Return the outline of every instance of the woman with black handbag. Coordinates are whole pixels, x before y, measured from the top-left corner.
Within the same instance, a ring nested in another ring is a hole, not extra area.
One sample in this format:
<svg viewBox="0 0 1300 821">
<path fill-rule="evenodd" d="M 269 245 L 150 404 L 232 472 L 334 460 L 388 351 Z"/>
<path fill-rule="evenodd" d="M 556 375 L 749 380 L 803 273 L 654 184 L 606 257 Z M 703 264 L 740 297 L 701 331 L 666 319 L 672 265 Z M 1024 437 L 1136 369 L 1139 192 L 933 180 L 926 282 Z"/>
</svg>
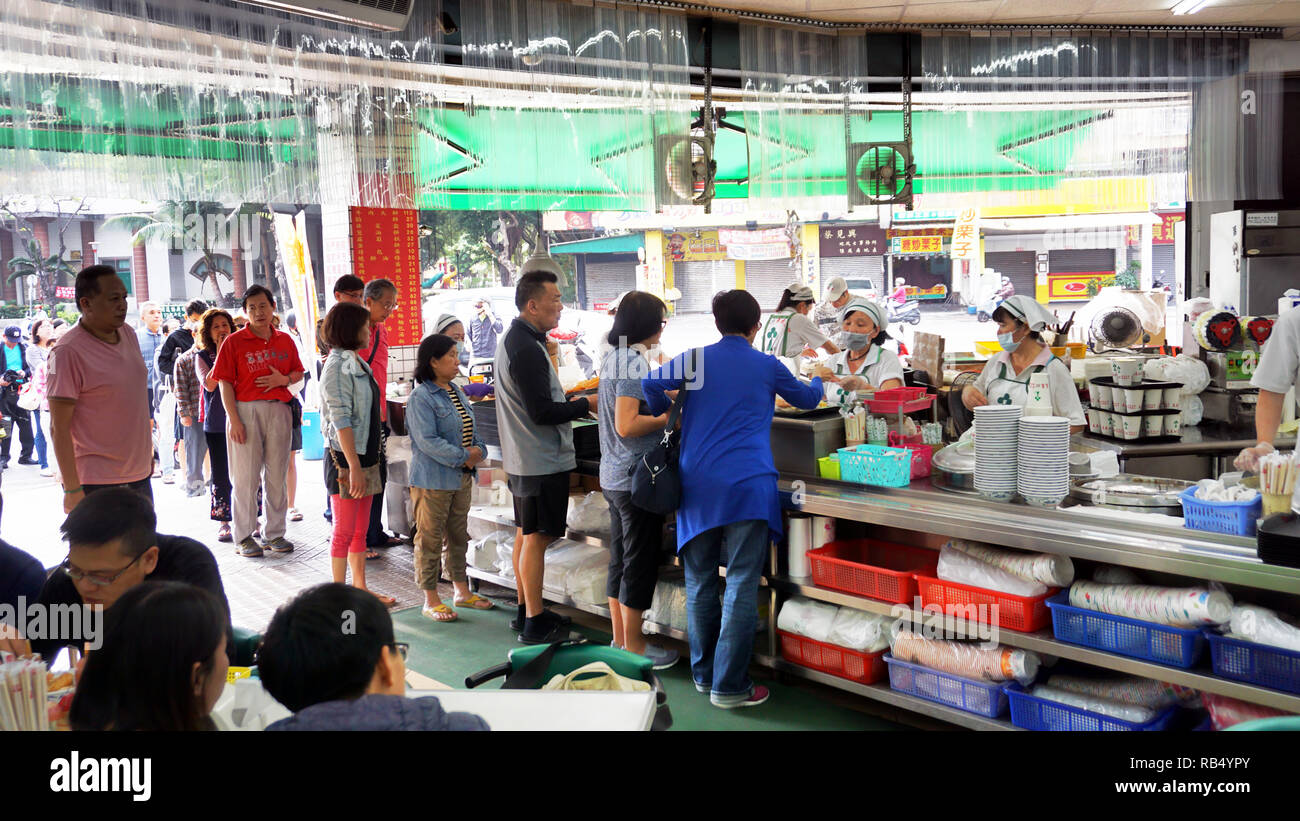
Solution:
<svg viewBox="0 0 1300 821">
<path fill-rule="evenodd" d="M 656 670 L 666 669 L 678 661 L 678 652 L 645 642 L 641 628 L 643 612 L 650 607 L 655 591 L 665 516 L 638 507 L 632 500 L 630 470 L 640 457 L 660 443 L 668 414 L 652 415 L 645 413 L 641 381 L 651 371 L 646 353 L 657 345 L 663 331 L 666 306 L 657 296 L 639 291 L 626 294 L 621 300 L 608 341 L 612 347 L 601 361 L 598 395 L 601 452 L 600 483 L 609 506 L 611 537 L 607 590 L 615 645 L 650 658 Z"/>
<path fill-rule="evenodd" d="M 330 310 L 325 319 L 323 334 L 331 349 L 321 374 L 322 430 L 328 444 L 326 479 L 333 512 L 333 534 L 331 544 L 333 581 L 343 583 L 350 566 L 353 586 L 366 590 L 365 571 L 366 539 L 371 504 L 380 487 L 379 467 L 380 435 L 379 393 L 371 369 L 356 352 L 370 342 L 370 314 L 363 306 L 340 302 Z M 375 594 L 387 606 L 395 604 L 393 597 Z"/>
</svg>

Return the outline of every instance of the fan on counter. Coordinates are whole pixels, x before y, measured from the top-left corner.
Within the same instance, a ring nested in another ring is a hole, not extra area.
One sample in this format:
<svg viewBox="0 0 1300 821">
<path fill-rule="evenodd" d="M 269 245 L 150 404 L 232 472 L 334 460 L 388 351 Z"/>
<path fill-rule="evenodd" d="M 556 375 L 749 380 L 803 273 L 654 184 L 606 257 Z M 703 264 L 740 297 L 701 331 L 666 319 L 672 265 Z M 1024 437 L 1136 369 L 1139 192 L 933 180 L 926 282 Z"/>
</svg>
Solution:
<svg viewBox="0 0 1300 821">
<path fill-rule="evenodd" d="M 1138 346 L 1150 340 L 1150 335 L 1144 331 L 1139 317 L 1131 310 L 1121 307 L 1113 307 L 1101 312 L 1094 317 L 1090 327 L 1090 338 L 1094 352 L 1112 349 L 1125 349 Z"/>
<path fill-rule="evenodd" d="M 978 373 L 971 371 L 967 371 L 957 374 L 953 381 L 948 394 L 947 408 L 952 427 L 954 438 L 959 437 L 972 426 L 974 420 L 973 411 L 966 407 L 961 397 L 962 392 L 966 386 L 974 383 L 978 377 Z"/>
</svg>

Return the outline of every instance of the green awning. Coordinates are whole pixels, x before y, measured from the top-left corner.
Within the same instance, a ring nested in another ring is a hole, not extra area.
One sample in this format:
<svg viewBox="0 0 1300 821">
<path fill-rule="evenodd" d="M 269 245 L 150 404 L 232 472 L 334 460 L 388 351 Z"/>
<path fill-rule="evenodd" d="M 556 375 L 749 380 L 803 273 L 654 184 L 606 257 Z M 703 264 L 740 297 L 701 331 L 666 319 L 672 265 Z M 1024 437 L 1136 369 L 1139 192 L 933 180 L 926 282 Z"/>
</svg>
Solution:
<svg viewBox="0 0 1300 821">
<path fill-rule="evenodd" d="M 551 254 L 624 254 L 635 253 L 644 247 L 644 233 L 639 233 L 602 237 L 564 243 L 551 244 L 550 249 Z"/>
</svg>

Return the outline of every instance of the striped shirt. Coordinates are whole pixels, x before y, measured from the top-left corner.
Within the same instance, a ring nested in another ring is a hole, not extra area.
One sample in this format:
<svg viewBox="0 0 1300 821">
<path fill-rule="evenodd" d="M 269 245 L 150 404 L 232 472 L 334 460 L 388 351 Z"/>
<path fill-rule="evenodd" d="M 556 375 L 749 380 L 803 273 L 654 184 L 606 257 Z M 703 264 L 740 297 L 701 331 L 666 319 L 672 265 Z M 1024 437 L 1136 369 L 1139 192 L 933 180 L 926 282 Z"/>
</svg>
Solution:
<svg viewBox="0 0 1300 821">
<path fill-rule="evenodd" d="M 453 405 L 461 417 L 462 433 L 462 447 L 468 448 L 473 445 L 473 426 L 471 417 L 467 410 L 461 402 L 457 393 L 453 387 L 446 390 Z"/>
</svg>

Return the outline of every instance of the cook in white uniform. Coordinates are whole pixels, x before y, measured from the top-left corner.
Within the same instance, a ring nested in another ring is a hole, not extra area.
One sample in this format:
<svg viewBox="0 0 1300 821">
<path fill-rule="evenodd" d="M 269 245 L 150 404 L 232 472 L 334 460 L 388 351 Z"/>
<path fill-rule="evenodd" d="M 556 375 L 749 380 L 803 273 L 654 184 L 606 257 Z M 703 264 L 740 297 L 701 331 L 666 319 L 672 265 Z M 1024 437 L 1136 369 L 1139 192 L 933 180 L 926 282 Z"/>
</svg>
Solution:
<svg viewBox="0 0 1300 821">
<path fill-rule="evenodd" d="M 903 369 L 897 354 L 880 346 L 887 337 L 887 313 L 883 305 L 855 296 L 840 311 L 841 337 L 846 349 L 834 355 L 824 364 L 833 376 L 824 375 L 827 403 L 838 405 L 852 405 L 857 391 L 890 389 L 903 386 Z"/>
<path fill-rule="evenodd" d="M 1032 375 L 1039 372 L 1047 372 L 1054 415 L 1069 418 L 1072 433 L 1082 430 L 1085 425 L 1085 416 L 1070 371 L 1061 360 L 1054 356 L 1038 332 L 1057 323 L 1056 316 L 1028 295 L 1016 295 L 1007 299 L 991 316 L 999 326 L 998 340 L 1003 349 L 989 360 L 978 378 L 963 390 L 962 401 L 969 409 L 993 403 L 1024 406 L 1028 400 L 1028 384 Z"/>
<path fill-rule="evenodd" d="M 1251 381 L 1251 385 L 1259 389 L 1255 421 L 1258 444 L 1241 452 L 1234 465 L 1241 470 L 1257 471 L 1259 457 L 1274 450 L 1272 443 L 1276 436 L 1282 419 L 1286 395 L 1293 386 L 1300 385 L 1300 308 L 1292 308 L 1279 316 L 1268 339 L 1263 346 L 1261 358 Z M 1292 508 L 1300 512 L 1300 483 L 1292 501 Z"/>
<path fill-rule="evenodd" d="M 815 356 L 815 348 L 821 348 L 831 355 L 839 353 L 839 348 L 817 329 L 809 316 L 814 306 L 814 298 L 811 288 L 801 283 L 796 282 L 787 287 L 775 312 L 769 315 L 756 342 L 761 351 L 779 358 L 790 359 L 803 355 Z"/>
</svg>

